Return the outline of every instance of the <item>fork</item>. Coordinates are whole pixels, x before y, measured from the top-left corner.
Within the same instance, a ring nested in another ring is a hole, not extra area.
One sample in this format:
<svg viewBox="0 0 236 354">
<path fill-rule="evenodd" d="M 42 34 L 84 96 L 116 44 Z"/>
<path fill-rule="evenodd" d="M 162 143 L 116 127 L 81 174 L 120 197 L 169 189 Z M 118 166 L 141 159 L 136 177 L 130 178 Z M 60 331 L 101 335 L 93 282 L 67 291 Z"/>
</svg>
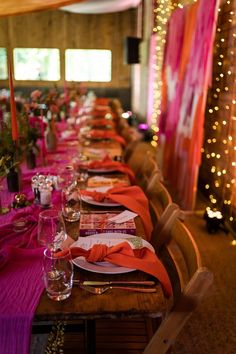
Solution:
<svg viewBox="0 0 236 354">
<path fill-rule="evenodd" d="M 79 284 L 79 287 L 84 290 L 96 295 L 100 295 L 111 289 L 115 289 L 126 290 L 135 292 L 152 293 L 156 292 L 156 288 L 148 288 L 132 287 L 114 286 L 110 286 L 96 287 L 85 285 Z"/>
</svg>

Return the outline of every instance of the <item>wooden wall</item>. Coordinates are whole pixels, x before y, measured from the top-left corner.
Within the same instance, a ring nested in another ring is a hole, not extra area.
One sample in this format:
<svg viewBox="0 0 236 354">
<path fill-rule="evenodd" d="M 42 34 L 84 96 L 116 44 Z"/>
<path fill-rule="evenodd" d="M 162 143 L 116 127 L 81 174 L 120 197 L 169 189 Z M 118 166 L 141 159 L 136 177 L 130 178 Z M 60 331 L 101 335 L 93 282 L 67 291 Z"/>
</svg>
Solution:
<svg viewBox="0 0 236 354">
<path fill-rule="evenodd" d="M 61 52 L 61 79 L 57 86 L 63 86 L 64 80 L 64 51 L 66 48 L 95 49 L 110 49 L 112 52 L 112 81 L 108 83 L 86 83 L 86 87 L 102 87 L 104 86 L 112 88 L 130 88 L 130 66 L 123 64 L 123 57 L 124 39 L 128 36 L 135 36 L 136 30 L 136 9 L 115 13 L 96 15 L 75 14 L 63 11 L 57 10 L 24 15 L 0 18 L 0 47 L 5 47 L 11 55 L 13 47 L 46 48 L 59 48 Z M 36 82 L 32 81 L 26 82 L 21 82 L 17 81 L 14 85 L 21 86 L 49 86 L 50 82 Z M 0 81 L 0 86 L 5 86 L 8 82 Z"/>
</svg>

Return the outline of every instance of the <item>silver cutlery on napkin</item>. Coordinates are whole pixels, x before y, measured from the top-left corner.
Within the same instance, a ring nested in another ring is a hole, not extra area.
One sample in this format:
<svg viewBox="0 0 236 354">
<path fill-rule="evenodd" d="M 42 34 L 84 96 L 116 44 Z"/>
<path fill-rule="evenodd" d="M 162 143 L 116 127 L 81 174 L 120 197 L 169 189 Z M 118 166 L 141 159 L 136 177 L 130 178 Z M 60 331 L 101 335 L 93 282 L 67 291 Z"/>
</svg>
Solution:
<svg viewBox="0 0 236 354">
<path fill-rule="evenodd" d="M 75 284 L 82 285 L 99 286 L 110 285 L 116 284 L 127 285 L 138 285 L 151 286 L 155 286 L 155 282 L 153 281 L 118 281 L 120 280 L 112 281 L 89 281 L 73 280 L 74 285 Z"/>
</svg>

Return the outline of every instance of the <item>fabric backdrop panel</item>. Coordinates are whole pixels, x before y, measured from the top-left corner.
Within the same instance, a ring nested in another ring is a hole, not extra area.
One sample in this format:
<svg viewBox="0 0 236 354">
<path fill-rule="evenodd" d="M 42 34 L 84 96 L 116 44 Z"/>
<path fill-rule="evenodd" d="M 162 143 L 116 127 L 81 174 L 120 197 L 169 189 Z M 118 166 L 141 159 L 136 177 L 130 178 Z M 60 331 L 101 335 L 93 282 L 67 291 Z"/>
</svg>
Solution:
<svg viewBox="0 0 236 354">
<path fill-rule="evenodd" d="M 208 86 L 211 80 L 213 45 L 219 4 L 219 0 L 198 0 L 198 2 L 180 9 L 175 10 L 172 14 L 169 21 L 163 68 L 163 88 L 160 123 L 160 132 L 161 136 L 160 141 L 165 141 L 163 157 L 163 173 L 166 179 L 170 181 L 174 188 L 178 193 L 182 208 L 187 209 L 194 209 L 199 166 L 201 162 L 201 151 L 203 136 L 204 116 Z"/>
</svg>

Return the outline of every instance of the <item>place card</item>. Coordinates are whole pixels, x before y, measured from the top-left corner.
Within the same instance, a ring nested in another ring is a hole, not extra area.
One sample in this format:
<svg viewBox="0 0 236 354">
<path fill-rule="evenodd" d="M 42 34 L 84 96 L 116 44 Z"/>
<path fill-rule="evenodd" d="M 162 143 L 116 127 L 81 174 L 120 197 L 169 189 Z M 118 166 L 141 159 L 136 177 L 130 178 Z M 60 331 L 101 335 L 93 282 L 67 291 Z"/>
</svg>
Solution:
<svg viewBox="0 0 236 354">
<path fill-rule="evenodd" d="M 102 233 L 109 233 L 113 232 L 122 233 L 127 233 L 132 235 L 136 235 L 136 226 L 133 218 L 123 222 L 117 223 L 109 220 L 112 218 L 118 216 L 118 213 L 112 212 L 114 213 L 82 213 L 80 220 L 80 236 L 88 236 L 93 234 Z"/>
<path fill-rule="evenodd" d="M 126 210 L 122 212 L 115 216 L 108 219 L 108 221 L 112 221 L 112 222 L 120 224 L 120 223 L 124 223 L 135 218 L 138 214 L 135 213 L 128 210 Z"/>
</svg>

